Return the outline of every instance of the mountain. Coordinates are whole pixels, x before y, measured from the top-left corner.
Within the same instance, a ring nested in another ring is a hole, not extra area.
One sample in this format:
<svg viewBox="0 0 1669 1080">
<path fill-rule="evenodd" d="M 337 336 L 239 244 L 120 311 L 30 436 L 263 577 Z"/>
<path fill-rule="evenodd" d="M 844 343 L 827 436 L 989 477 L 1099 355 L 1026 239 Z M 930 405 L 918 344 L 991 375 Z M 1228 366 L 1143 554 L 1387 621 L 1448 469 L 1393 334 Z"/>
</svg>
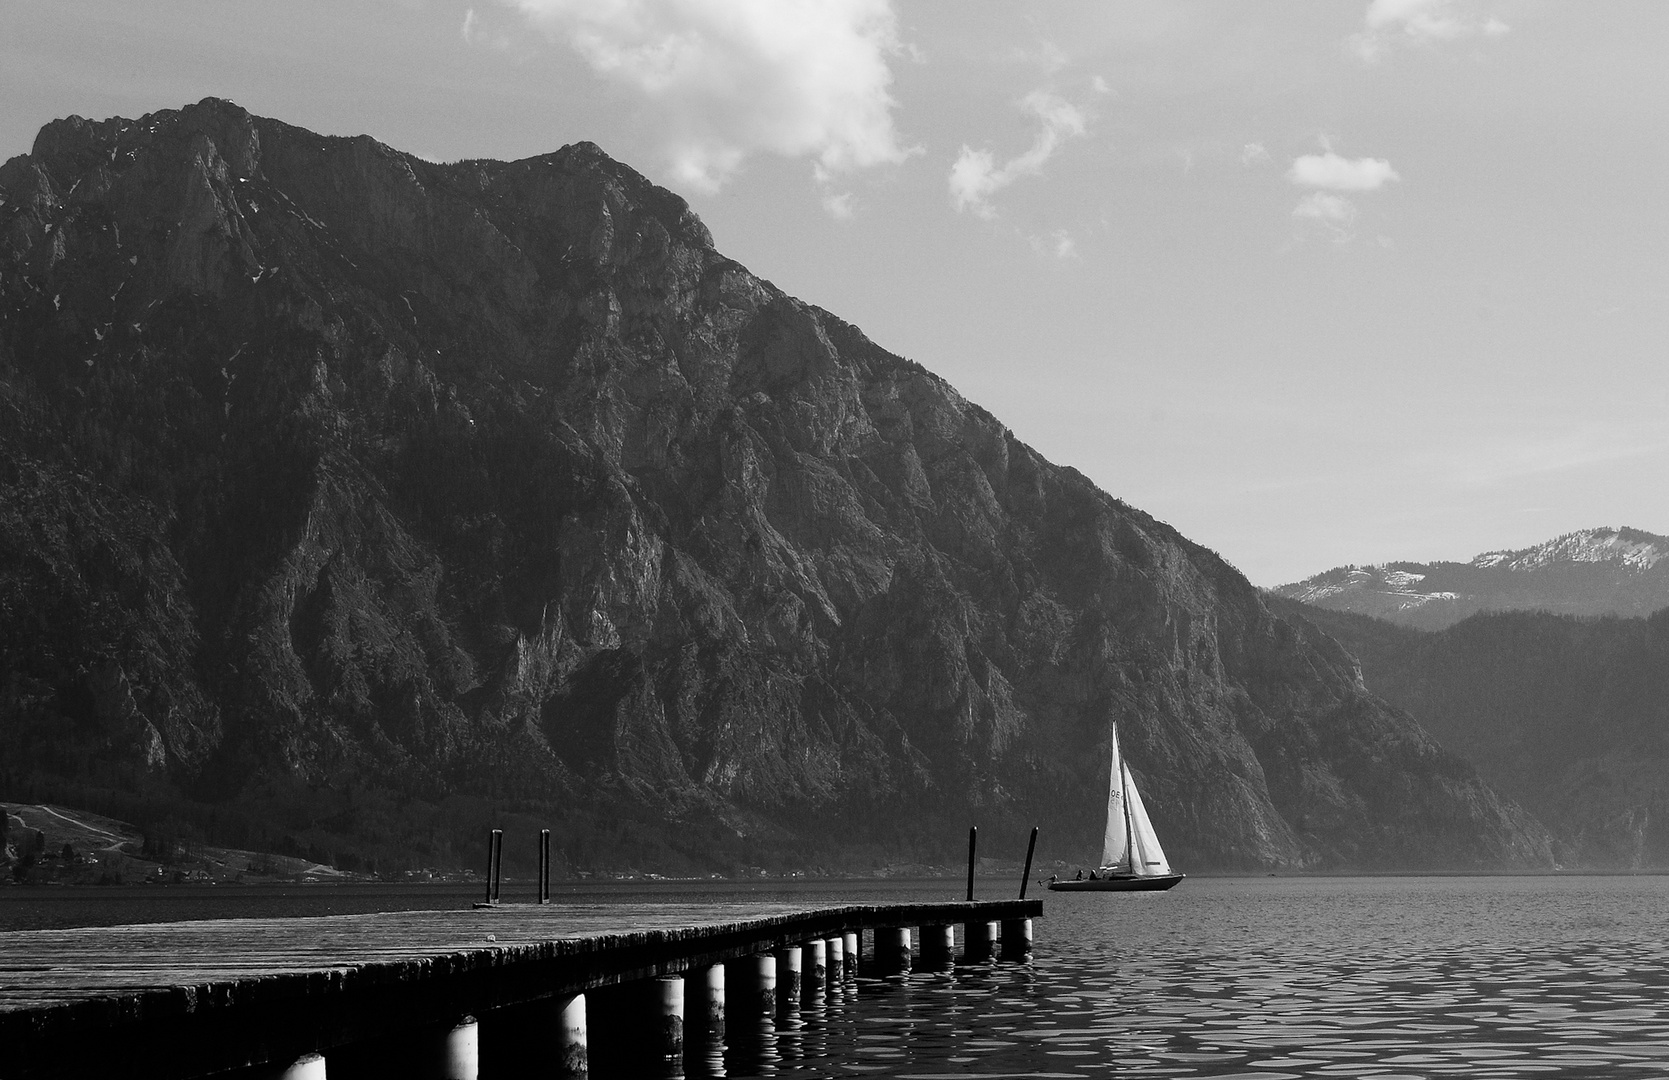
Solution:
<svg viewBox="0 0 1669 1080">
<path fill-rule="evenodd" d="M 1493 786 L 1518 801 L 1551 828 L 1560 842 L 1560 859 L 1568 866 L 1607 869 L 1669 868 L 1669 610 L 1645 618 L 1577 617 L 1538 612 L 1479 613 L 1437 633 L 1423 632 L 1354 614 L 1300 606 L 1276 609 L 1313 622 L 1360 659 L 1367 688 L 1414 715 L 1443 745 L 1473 762 Z"/>
<path fill-rule="evenodd" d="M 1483 553 L 1467 563 L 1443 562 L 1429 564 L 1397 562 L 1376 566 L 1343 566 L 1273 590 L 1275 595 L 1332 610 L 1353 612 L 1425 629 L 1443 629 L 1478 611 L 1539 610 L 1576 615 L 1645 615 L 1669 605 L 1669 538 L 1629 528 L 1598 528 L 1571 533 L 1527 549 Z"/>
<path fill-rule="evenodd" d="M 551 826 L 563 865 L 705 871 L 955 857 L 968 824 L 981 824 L 990 854 L 1012 851 L 1040 823 L 1043 858 L 1092 859 L 1101 835 L 1110 726 L 1115 722 L 1174 861 L 1184 868 L 1541 866 L 1551 858 L 1546 832 L 1406 717 L 1360 687 L 1352 659 L 1326 636 L 1272 614 L 1257 590 L 1220 558 L 1039 455 L 941 379 L 726 259 L 686 203 L 584 142 L 524 161 L 430 164 L 365 138 L 325 138 L 214 100 L 136 120 L 57 120 L 0 172 L 0 733 L 0 790 L 242 847 L 386 868 L 476 860 L 480 828 Z"/>
</svg>

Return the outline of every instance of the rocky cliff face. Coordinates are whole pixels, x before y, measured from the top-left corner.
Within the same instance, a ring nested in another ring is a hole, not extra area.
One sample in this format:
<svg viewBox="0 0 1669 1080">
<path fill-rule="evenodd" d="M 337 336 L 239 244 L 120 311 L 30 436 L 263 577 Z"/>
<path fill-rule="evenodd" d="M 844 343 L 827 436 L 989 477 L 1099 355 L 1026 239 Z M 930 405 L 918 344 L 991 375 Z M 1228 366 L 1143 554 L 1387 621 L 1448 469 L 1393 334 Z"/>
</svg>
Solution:
<svg viewBox="0 0 1669 1080">
<path fill-rule="evenodd" d="M 1421 629 L 1440 631 L 1479 611 L 1535 610 L 1565 614 L 1643 616 L 1669 605 L 1669 538 L 1629 528 L 1598 528 L 1567 534 L 1530 548 L 1482 553 L 1468 563 L 1391 563 L 1380 566 L 1343 566 L 1273 590 L 1277 596 L 1327 609 L 1366 615 Z"/>
<path fill-rule="evenodd" d="M 557 844 L 574 863 L 623 861 L 636 841 L 607 831 L 621 817 L 678 823 L 669 846 L 714 861 L 775 836 L 778 850 L 948 853 L 970 822 L 1017 842 L 1039 821 L 1050 857 L 1092 858 L 1100 835 L 1109 726 L 1116 721 L 1160 831 L 1181 868 L 1540 865 L 1549 857 L 1545 833 L 1409 720 L 1361 689 L 1351 659 L 1326 637 L 1272 615 L 1245 579 L 1216 556 L 1038 455 L 943 381 L 725 259 L 685 203 L 584 143 L 529 161 L 428 164 L 366 139 L 323 138 L 213 100 L 135 121 L 57 121 L 0 172 L 0 635 L 0 729 L 34 777 L 70 776 L 114 788 L 165 778 L 203 806 L 259 805 L 299 789 L 433 807 L 511 806 L 572 824 Z M 367 827 L 352 809 L 311 826 L 351 838 Z"/>
</svg>

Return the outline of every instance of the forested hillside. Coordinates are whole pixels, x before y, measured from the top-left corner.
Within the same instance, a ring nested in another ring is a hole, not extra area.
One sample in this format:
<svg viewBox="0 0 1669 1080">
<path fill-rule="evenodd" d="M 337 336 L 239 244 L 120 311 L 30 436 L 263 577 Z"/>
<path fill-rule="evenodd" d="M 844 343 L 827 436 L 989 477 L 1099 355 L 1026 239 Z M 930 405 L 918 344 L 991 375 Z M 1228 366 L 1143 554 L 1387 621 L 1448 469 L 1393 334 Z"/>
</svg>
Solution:
<svg viewBox="0 0 1669 1080">
<path fill-rule="evenodd" d="M 1669 867 L 1669 610 L 1643 619 L 1572 617 L 1533 611 L 1476 615 L 1438 633 L 1415 631 L 1363 616 L 1292 605 L 1288 613 L 1314 621 L 1360 659 L 1366 687 L 1414 715 L 1445 747 L 1469 759 L 1492 784 L 1531 811 L 1559 837 L 1561 862 L 1569 866 L 1611 868 Z"/>
</svg>

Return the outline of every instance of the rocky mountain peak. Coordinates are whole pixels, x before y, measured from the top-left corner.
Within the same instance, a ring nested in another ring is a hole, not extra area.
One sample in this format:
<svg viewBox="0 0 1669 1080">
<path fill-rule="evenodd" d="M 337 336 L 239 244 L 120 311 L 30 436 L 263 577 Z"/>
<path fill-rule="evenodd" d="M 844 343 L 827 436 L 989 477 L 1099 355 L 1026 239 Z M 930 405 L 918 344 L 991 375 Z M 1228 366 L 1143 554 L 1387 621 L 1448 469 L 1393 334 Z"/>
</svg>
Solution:
<svg viewBox="0 0 1669 1080">
<path fill-rule="evenodd" d="M 148 799 L 194 820 L 399 860 L 454 850 L 507 813 L 554 825 L 570 865 L 639 858 L 682 868 L 951 851 L 972 821 L 1016 842 L 1036 823 L 1061 855 L 1092 851 L 1100 836 L 1110 729 L 1115 722 L 1168 848 L 1184 867 L 1540 864 L 1546 835 L 1410 722 L 1361 688 L 1351 657 L 1312 626 L 1274 616 L 1246 580 L 1215 555 L 1039 455 L 942 380 L 725 259 L 687 203 L 585 142 L 522 161 L 425 162 L 366 138 L 323 137 L 213 100 L 136 120 L 58 121 L 0 179 L 0 591 L 0 727 L 10 751 L 0 779 L 41 784 L 54 801 Z M 287 849 L 241 834 L 238 846 Z"/>
</svg>

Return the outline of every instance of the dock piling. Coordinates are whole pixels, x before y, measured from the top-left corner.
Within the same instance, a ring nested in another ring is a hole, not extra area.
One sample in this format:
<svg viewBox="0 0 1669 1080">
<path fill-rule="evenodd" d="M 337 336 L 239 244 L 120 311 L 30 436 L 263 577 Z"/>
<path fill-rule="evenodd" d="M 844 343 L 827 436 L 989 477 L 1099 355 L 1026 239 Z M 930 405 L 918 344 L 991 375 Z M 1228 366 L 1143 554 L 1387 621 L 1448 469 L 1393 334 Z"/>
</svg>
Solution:
<svg viewBox="0 0 1669 1080">
<path fill-rule="evenodd" d="M 783 1019 L 796 1019 L 799 1013 L 802 988 L 802 951 L 799 945 L 785 945 L 776 949 L 777 1015 Z"/>
<path fill-rule="evenodd" d="M 995 948 L 998 938 L 998 923 L 993 921 L 975 921 L 964 924 L 963 961 L 970 963 L 981 963 L 990 961 L 995 954 Z"/>
<path fill-rule="evenodd" d="M 828 978 L 828 956 L 827 943 L 823 938 L 807 940 L 802 946 L 802 953 L 804 965 L 803 978 L 803 996 L 808 1001 L 819 1001 L 826 995 Z"/>
<path fill-rule="evenodd" d="M 836 935 L 826 940 L 827 992 L 830 1001 L 838 1001 L 843 995 L 846 965 L 845 956 L 845 940 L 843 935 Z"/>
<path fill-rule="evenodd" d="M 588 1073 L 588 1034 L 586 998 L 584 993 L 554 998 L 554 1025 L 553 1070 L 556 1076 L 569 1080 L 586 1077 Z"/>
<path fill-rule="evenodd" d="M 740 1015 L 773 1018 L 776 1012 L 777 982 L 777 963 L 775 955 L 764 953 L 740 961 L 738 974 L 742 976 L 740 990 L 736 1004 Z"/>
<path fill-rule="evenodd" d="M 662 1064 L 675 1072 L 681 1072 L 684 1050 L 685 982 L 682 976 L 665 976 L 657 979 L 657 1001 L 658 1005 L 657 1048 Z"/>
<path fill-rule="evenodd" d="M 970 902 L 974 901 L 974 877 L 976 861 L 977 833 L 977 826 L 972 826 L 969 831 L 966 900 Z"/>
<path fill-rule="evenodd" d="M 713 964 L 700 974 L 696 982 L 698 998 L 694 1005 L 688 1009 L 687 1018 L 711 1038 L 722 1039 L 725 1031 L 726 995 L 726 977 L 724 964 Z"/>
<path fill-rule="evenodd" d="M 698 1075 L 723 1076 L 726 1030 L 726 985 L 725 964 L 719 963 L 691 973 L 686 980 L 687 995 L 685 1019 L 686 1039 L 686 1059 L 696 1067 L 691 1070 Z"/>
<path fill-rule="evenodd" d="M 1003 960 L 1029 960 L 1032 949 L 1032 920 L 1028 918 L 1002 920 L 1001 928 L 1001 952 Z"/>
<path fill-rule="evenodd" d="M 844 968 L 842 974 L 843 980 L 856 980 L 859 970 L 860 950 L 859 939 L 860 935 L 856 932 L 848 932 L 843 935 Z"/>
<path fill-rule="evenodd" d="M 875 961 L 877 972 L 883 976 L 908 975 L 911 969 L 911 929 L 907 927 L 877 928 L 874 932 L 875 950 Z"/>
<path fill-rule="evenodd" d="M 953 966 L 954 944 L 954 928 L 952 924 L 924 926 L 920 928 L 921 939 L 920 944 L 922 964 L 924 969 L 932 971 L 947 970 Z"/>
<path fill-rule="evenodd" d="M 442 1080 L 479 1080 L 479 1026 L 474 1017 L 466 1016 L 444 1034 L 441 1047 Z"/>
</svg>

